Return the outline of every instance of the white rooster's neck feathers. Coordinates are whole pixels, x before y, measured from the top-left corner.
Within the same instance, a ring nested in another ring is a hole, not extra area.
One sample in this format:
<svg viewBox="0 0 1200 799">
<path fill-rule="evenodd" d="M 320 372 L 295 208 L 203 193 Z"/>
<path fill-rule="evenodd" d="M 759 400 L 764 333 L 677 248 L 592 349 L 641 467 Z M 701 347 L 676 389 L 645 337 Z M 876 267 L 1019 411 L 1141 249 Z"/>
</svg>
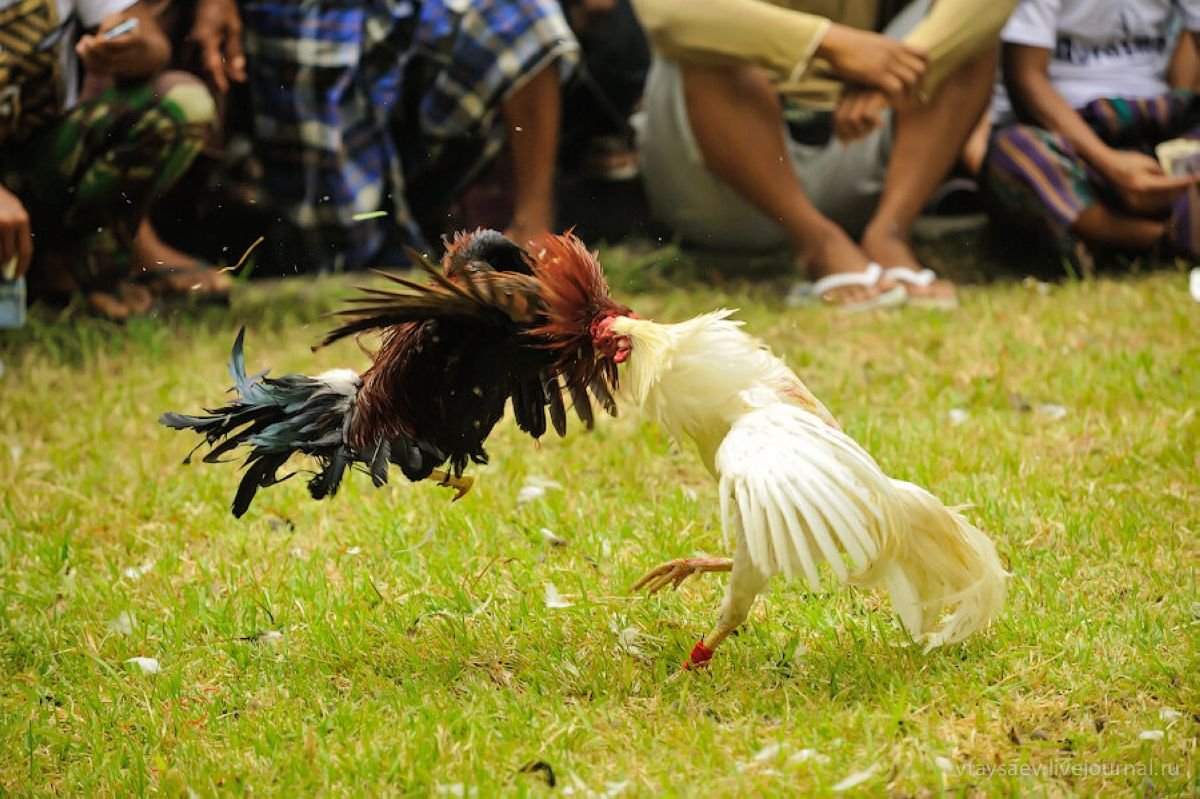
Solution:
<svg viewBox="0 0 1200 799">
<path fill-rule="evenodd" d="M 778 402 L 804 407 L 836 426 L 832 417 L 790 369 L 761 342 L 741 330 L 742 322 L 730 318 L 735 311 L 722 309 L 675 324 L 661 324 L 646 320 L 621 317 L 614 322 L 613 332 L 630 337 L 632 348 L 622 385 L 632 400 L 679 442 L 687 436 L 696 440 L 707 465 L 712 468 L 710 445 L 717 445 L 735 419 L 748 409 Z M 720 433 L 716 441 L 705 441 L 716 433 Z"/>
</svg>

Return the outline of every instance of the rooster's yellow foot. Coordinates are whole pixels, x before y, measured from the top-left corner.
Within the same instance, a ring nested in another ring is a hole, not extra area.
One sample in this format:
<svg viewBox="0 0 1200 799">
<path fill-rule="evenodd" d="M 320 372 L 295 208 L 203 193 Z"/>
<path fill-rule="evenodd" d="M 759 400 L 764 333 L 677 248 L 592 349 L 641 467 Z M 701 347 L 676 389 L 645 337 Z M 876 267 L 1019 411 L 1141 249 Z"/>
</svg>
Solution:
<svg viewBox="0 0 1200 799">
<path fill-rule="evenodd" d="M 456 501 L 462 498 L 471 488 L 474 482 L 474 478 L 469 476 L 462 476 L 456 477 L 447 471 L 441 470 L 433 470 L 430 474 L 430 478 L 438 480 L 438 485 L 455 488 L 457 492 L 451 501 Z"/>
<path fill-rule="evenodd" d="M 703 572 L 712 572 L 731 571 L 733 563 L 732 559 L 724 558 L 681 558 L 664 563 L 647 572 L 630 590 L 636 591 L 643 588 L 651 595 L 663 589 L 670 583 L 674 590 L 688 577 Z"/>
</svg>

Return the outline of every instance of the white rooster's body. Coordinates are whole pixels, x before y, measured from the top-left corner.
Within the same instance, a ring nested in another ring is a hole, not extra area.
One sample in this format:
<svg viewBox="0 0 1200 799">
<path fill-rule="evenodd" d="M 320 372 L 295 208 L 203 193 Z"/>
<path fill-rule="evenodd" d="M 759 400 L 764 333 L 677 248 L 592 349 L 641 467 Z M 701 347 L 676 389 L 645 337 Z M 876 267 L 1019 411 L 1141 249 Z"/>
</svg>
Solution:
<svg viewBox="0 0 1200 799">
<path fill-rule="evenodd" d="M 840 429 L 833 417 L 785 364 L 728 318 L 731 311 L 718 311 L 671 326 L 623 316 L 612 321 L 612 333 L 628 338 L 630 349 L 624 383 L 633 399 L 677 441 L 694 440 L 707 467 L 719 482 L 722 526 L 735 554 L 731 565 L 714 561 L 668 563 L 648 575 L 652 591 L 700 570 L 732 570 L 718 626 L 696 646 L 685 666 L 702 665 L 718 644 L 746 618 L 754 599 L 771 576 L 806 577 L 815 591 L 819 588 L 818 564 L 825 561 L 843 584 L 885 586 L 907 630 L 929 647 L 960 641 L 985 626 L 1003 604 L 1006 574 L 987 535 L 918 486 L 888 478 L 870 456 Z"/>
</svg>

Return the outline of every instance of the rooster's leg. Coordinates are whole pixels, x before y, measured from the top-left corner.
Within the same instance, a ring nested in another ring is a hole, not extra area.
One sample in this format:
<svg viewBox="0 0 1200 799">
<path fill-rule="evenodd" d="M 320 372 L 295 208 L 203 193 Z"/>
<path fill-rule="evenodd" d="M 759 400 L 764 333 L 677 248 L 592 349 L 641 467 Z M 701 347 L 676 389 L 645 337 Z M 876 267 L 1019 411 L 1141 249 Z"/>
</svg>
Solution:
<svg viewBox="0 0 1200 799">
<path fill-rule="evenodd" d="M 731 575 L 718 622 L 714 629 L 694 646 L 688 658 L 682 665 L 683 669 L 688 670 L 705 666 L 712 657 L 717 646 L 744 622 L 756 597 L 768 580 L 750 561 L 744 545 L 740 545 L 732 562 Z"/>
<path fill-rule="evenodd" d="M 671 584 L 674 589 L 690 576 L 704 572 L 720 572 L 729 571 L 733 568 L 734 560 L 726 558 L 681 558 L 661 564 L 643 575 L 631 590 L 636 591 L 645 587 L 648 594 L 653 594 Z"/>
<path fill-rule="evenodd" d="M 456 501 L 464 496 L 471 488 L 475 478 L 468 476 L 462 476 L 456 477 L 447 471 L 441 470 L 433 470 L 428 477 L 438 480 L 438 485 L 455 488 L 458 491 L 451 501 Z"/>
</svg>

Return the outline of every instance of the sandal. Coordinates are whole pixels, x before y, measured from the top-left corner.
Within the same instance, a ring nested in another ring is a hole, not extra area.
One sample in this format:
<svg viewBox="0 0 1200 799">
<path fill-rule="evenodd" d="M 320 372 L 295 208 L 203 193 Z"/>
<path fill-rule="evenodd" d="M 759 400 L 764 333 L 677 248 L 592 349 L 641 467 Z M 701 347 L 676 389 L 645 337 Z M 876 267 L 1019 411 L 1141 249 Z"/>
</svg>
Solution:
<svg viewBox="0 0 1200 799">
<path fill-rule="evenodd" d="M 145 269 L 135 279 L 137 283 L 147 286 L 155 295 L 164 299 L 185 298 L 199 302 L 225 305 L 229 305 L 232 282 L 230 278 L 203 260 L 197 260 L 191 264 L 179 266 L 159 265 L 150 269 Z"/>
<path fill-rule="evenodd" d="M 872 262 L 862 271 L 837 273 L 825 276 L 811 283 L 801 283 L 794 288 L 788 299 L 788 304 L 793 305 L 820 300 L 829 304 L 837 305 L 840 312 L 850 314 L 880 308 L 893 308 L 904 304 L 908 299 L 908 295 L 903 286 L 898 285 L 871 297 L 852 303 L 839 303 L 835 300 L 825 298 L 827 294 L 838 289 L 854 286 L 868 288 L 876 287 L 885 274 L 879 264 Z"/>
<path fill-rule="evenodd" d="M 937 275 L 933 270 L 925 268 L 918 271 L 906 266 L 898 266 L 885 269 L 882 274 L 883 279 L 894 281 L 904 289 L 907 296 L 908 303 L 914 307 L 939 310 L 952 310 L 959 307 L 959 302 L 956 294 L 950 297 L 940 296 L 915 295 L 908 291 L 906 287 L 911 286 L 919 288 L 927 288 L 939 279 Z"/>
</svg>

